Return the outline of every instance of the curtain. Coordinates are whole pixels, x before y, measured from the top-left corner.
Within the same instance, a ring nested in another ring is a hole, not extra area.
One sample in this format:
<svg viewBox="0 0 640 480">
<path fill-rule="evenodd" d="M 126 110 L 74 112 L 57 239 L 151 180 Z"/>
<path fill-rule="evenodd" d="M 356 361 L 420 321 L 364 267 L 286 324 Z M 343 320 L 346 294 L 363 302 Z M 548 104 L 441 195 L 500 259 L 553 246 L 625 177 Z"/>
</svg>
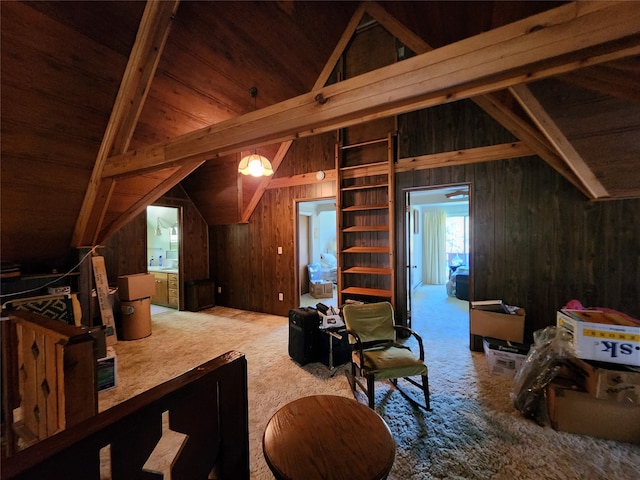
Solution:
<svg viewBox="0 0 640 480">
<path fill-rule="evenodd" d="M 427 284 L 445 284 L 448 279 L 448 271 L 446 249 L 446 214 L 443 210 L 437 209 L 424 210 L 423 217 L 423 282 Z"/>
</svg>

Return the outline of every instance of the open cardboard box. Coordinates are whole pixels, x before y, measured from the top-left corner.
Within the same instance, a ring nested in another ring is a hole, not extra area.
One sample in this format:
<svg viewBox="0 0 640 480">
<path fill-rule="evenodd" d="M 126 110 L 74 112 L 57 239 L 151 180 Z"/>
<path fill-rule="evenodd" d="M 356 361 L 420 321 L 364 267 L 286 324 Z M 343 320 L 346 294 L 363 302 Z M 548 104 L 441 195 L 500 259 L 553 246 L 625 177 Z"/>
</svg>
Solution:
<svg viewBox="0 0 640 480">
<path fill-rule="evenodd" d="M 489 337 L 514 342 L 520 344 L 524 342 L 525 315 L 492 312 L 473 308 L 470 311 L 470 330 L 471 338 L 470 342 L 471 350 L 476 351 L 483 351 L 482 337 Z"/>
</svg>

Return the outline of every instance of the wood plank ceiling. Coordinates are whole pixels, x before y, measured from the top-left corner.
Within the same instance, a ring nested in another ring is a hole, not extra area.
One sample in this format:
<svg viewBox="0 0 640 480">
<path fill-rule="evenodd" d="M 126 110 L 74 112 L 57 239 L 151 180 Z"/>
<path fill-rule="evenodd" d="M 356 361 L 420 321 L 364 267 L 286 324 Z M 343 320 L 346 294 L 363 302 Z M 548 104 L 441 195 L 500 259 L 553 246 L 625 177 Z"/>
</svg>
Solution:
<svg viewBox="0 0 640 480">
<path fill-rule="evenodd" d="M 590 199 L 639 198 L 640 106 L 640 8 L 632 2 L 562 4 L 558 2 L 385 2 L 380 3 L 271 1 L 177 2 L 1 2 L 2 28 L 2 180 L 2 260 L 21 262 L 66 256 L 71 246 L 97 245 L 180 181 L 189 194 L 199 175 L 216 178 L 218 189 L 206 199 L 194 194 L 209 225 L 246 221 L 266 184 L 240 180 L 235 168 L 242 150 L 258 147 L 278 164 L 293 139 L 375 118 L 469 97 L 522 141 L 522 150 L 540 155 Z M 410 59 L 335 85 L 325 85 L 332 66 L 364 14 L 373 17 L 418 55 Z M 248 91 L 254 85 L 260 92 L 254 101 Z M 238 206 L 238 190 L 245 195 Z"/>
</svg>

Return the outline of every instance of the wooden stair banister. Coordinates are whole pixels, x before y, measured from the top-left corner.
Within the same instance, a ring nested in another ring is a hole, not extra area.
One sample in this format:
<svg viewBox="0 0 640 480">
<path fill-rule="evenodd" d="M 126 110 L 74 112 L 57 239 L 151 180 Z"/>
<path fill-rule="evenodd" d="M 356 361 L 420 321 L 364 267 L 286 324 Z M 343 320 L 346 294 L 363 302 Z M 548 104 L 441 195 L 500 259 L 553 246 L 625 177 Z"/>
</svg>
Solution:
<svg viewBox="0 0 640 480">
<path fill-rule="evenodd" d="M 248 405 L 247 388 L 247 364 L 244 354 L 232 351 L 224 354 L 67 429 L 3 460 L 2 480 L 61 478 L 68 480 L 97 480 L 101 478 L 101 449 L 109 446 L 111 479 L 163 478 L 162 474 L 144 469 L 144 464 L 162 436 L 163 413 L 168 412 L 170 429 L 185 434 L 186 440 L 171 463 L 171 478 L 206 478 L 214 469 L 218 478 L 249 479 Z"/>
<path fill-rule="evenodd" d="M 15 451 L 19 436 L 23 445 L 30 445 L 49 437 L 64 429 L 96 414 L 98 409 L 96 346 L 94 338 L 83 328 L 24 310 L 3 311 L 3 335 L 2 342 L 3 358 L 3 390 L 3 413 L 7 434 L 7 455 Z M 14 413 L 21 417 L 15 420 Z"/>
</svg>

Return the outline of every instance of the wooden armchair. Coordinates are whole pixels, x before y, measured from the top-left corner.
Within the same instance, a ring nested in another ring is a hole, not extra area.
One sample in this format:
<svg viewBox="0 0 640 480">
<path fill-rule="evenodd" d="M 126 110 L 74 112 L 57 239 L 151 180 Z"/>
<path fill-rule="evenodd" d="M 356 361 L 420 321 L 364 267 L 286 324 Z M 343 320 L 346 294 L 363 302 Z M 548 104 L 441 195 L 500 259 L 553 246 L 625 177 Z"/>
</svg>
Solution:
<svg viewBox="0 0 640 480">
<path fill-rule="evenodd" d="M 430 410 L 430 404 L 427 366 L 424 362 L 424 349 L 421 337 L 408 327 L 395 325 L 393 308 L 388 301 L 361 305 L 351 304 L 345 305 L 342 311 L 350 341 L 354 345 L 349 380 L 352 389 L 355 393 L 358 385 L 367 396 L 369 407 L 375 408 L 375 381 L 390 380 L 396 388 L 412 402 Z M 398 384 L 398 378 L 403 378 L 408 382 L 422 389 L 425 401 L 425 406 L 419 403 L 404 392 Z M 398 343 L 396 332 L 402 330 L 416 338 L 419 349 L 418 357 L 407 347 Z M 411 377 L 421 376 L 421 383 Z M 366 379 L 366 386 L 361 380 L 362 376 Z"/>
</svg>

